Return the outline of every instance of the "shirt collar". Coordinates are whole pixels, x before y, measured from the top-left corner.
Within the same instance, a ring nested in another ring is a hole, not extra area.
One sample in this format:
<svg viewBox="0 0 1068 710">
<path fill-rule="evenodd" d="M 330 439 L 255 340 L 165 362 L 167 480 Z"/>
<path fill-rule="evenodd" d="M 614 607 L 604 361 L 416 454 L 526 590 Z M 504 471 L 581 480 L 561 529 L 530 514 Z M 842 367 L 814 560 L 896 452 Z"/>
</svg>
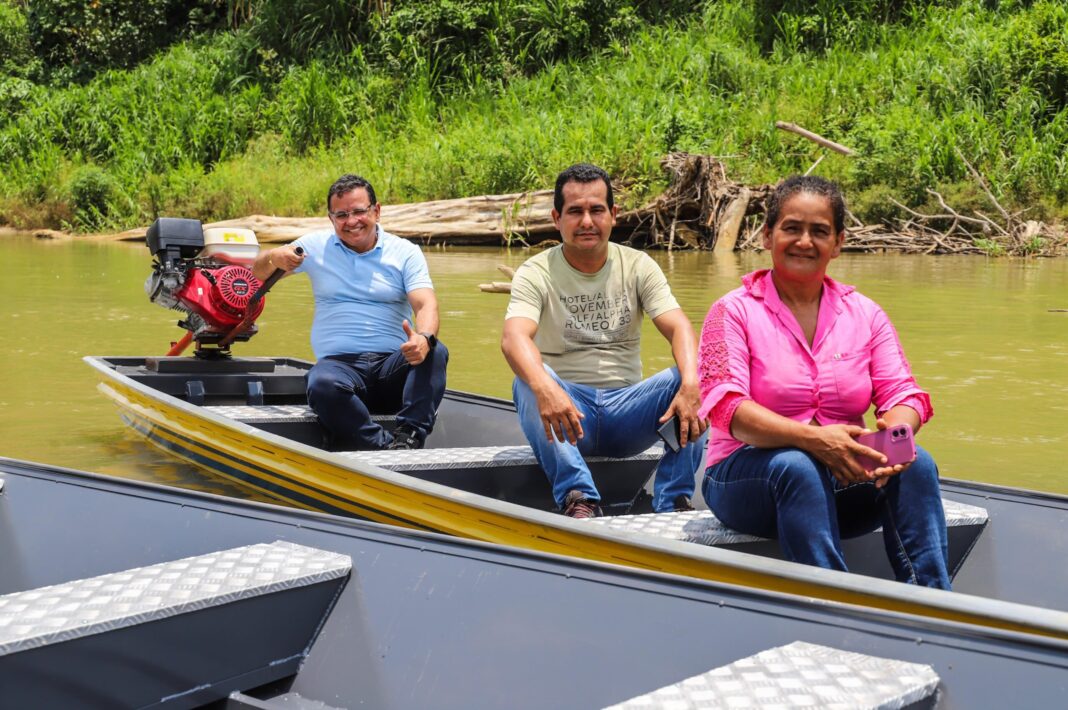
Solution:
<svg viewBox="0 0 1068 710">
<path fill-rule="evenodd" d="M 758 299 L 767 301 L 769 305 L 777 305 L 782 304 L 773 282 L 770 269 L 761 269 L 745 275 L 741 279 L 743 286 L 749 294 Z M 824 288 L 824 295 L 829 297 L 837 311 L 843 298 L 856 290 L 855 286 L 838 282 L 825 274 L 823 282 Z"/>
</svg>

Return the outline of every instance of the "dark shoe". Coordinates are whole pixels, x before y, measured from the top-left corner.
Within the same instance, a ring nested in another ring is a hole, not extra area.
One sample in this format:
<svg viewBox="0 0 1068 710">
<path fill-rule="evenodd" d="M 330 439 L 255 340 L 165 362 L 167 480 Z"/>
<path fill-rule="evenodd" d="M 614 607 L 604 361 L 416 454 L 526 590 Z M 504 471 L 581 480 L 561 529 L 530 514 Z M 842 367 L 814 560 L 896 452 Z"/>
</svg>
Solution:
<svg viewBox="0 0 1068 710">
<path fill-rule="evenodd" d="M 673 500 L 674 512 L 685 512 L 694 511 L 695 509 L 689 497 L 685 495 L 679 495 Z"/>
<path fill-rule="evenodd" d="M 423 442 L 416 431 L 406 426 L 399 426 L 393 433 L 393 440 L 387 447 L 388 450 L 406 450 L 421 449 L 423 446 Z"/>
<path fill-rule="evenodd" d="M 602 513 L 596 501 L 590 500 L 579 490 L 572 490 L 566 495 L 563 508 L 563 515 L 578 519 L 584 519 L 596 517 L 601 517 Z"/>
</svg>

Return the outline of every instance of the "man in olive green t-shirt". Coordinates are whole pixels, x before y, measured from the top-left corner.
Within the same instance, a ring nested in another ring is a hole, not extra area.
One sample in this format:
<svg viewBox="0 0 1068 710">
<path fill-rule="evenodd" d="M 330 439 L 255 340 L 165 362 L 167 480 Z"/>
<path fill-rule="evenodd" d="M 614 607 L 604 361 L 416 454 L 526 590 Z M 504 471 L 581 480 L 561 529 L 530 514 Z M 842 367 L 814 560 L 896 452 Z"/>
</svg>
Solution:
<svg viewBox="0 0 1068 710">
<path fill-rule="evenodd" d="M 653 506 L 655 511 L 690 510 L 696 474 L 701 462 L 707 425 L 698 415 L 699 395 L 696 368 L 697 347 L 693 328 L 672 294 L 662 270 L 646 253 L 608 241 L 616 214 L 609 176 L 602 169 L 584 163 L 570 167 L 557 177 L 552 216 L 563 243 L 529 259 L 516 270 L 504 327 L 501 349 L 516 375 L 513 392 L 522 428 L 552 486 L 555 499 L 567 515 L 580 518 L 599 515 L 599 496 L 584 456 L 625 457 L 639 453 L 657 441 L 657 427 L 674 417 L 678 417 L 680 451 L 667 450 L 659 465 L 654 484 Z M 640 356 L 640 332 L 645 312 L 669 343 L 677 366 L 643 380 Z"/>
</svg>

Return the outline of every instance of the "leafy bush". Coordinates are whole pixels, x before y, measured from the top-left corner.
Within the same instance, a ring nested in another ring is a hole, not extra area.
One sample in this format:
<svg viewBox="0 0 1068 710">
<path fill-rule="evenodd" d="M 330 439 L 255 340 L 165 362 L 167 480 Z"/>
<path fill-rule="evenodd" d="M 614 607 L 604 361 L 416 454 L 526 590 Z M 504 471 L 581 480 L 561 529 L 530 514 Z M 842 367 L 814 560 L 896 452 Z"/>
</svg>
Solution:
<svg viewBox="0 0 1068 710">
<path fill-rule="evenodd" d="M 8 0 L 0 0 L 0 75 L 24 77 L 29 74 L 35 63 L 35 59 L 31 50 L 26 18 L 21 9 L 13 4 Z"/>
<path fill-rule="evenodd" d="M 223 0 L 97 0 L 91 3 L 80 0 L 28 0 L 28 34 L 32 50 L 54 82 L 85 81 L 102 69 L 131 67 L 156 51 L 184 37 L 173 28 L 184 27 L 188 30 L 204 29 L 221 21 Z"/>
<path fill-rule="evenodd" d="M 0 77 L 0 125 L 5 123 L 20 112 L 29 102 L 37 91 L 38 87 L 28 80 L 16 77 Z"/>
<path fill-rule="evenodd" d="M 289 72 L 279 86 L 273 106 L 281 131 L 287 142 L 297 153 L 304 153 L 311 148 L 319 146 L 330 146 L 336 138 L 343 134 L 348 125 L 348 109 L 349 97 L 357 94 L 363 89 L 357 82 L 351 81 L 344 72 L 329 72 L 321 62 L 315 60 L 305 68 L 296 68 Z"/>
<path fill-rule="evenodd" d="M 71 178 L 69 186 L 71 207 L 79 227 L 90 229 L 96 229 L 105 225 L 112 210 L 112 203 L 118 191 L 114 181 L 106 172 L 96 166 L 86 166 L 75 172 Z"/>
<path fill-rule="evenodd" d="M 755 0 L 755 17 L 759 43 L 763 52 L 770 53 L 777 47 L 787 56 L 800 51 L 824 51 L 841 40 L 860 47 L 869 46 L 880 37 L 880 30 L 886 25 L 904 21 L 909 22 L 921 19 L 928 7 L 944 4 L 953 4 L 951 0 L 934 1 L 926 0 Z"/>
<path fill-rule="evenodd" d="M 1046 120 L 1068 106 L 1068 8 L 1063 3 L 1043 2 L 1035 5 L 1031 12 L 1012 21 L 1008 31 L 1006 54 L 1011 64 L 1011 78 L 1018 82 L 1025 82 L 1034 88 L 1040 95 L 1049 99 L 1042 116 Z"/>
<path fill-rule="evenodd" d="M 503 82 L 565 58 L 578 58 L 616 42 L 626 42 L 631 34 L 649 22 L 661 22 L 695 12 L 693 5 L 682 0 L 408 0 L 402 3 L 337 0 L 248 0 L 241 14 L 245 66 L 265 73 L 264 56 L 285 65 L 337 58 L 358 50 L 375 65 L 401 77 L 429 71 L 433 87 L 453 90 Z"/>
</svg>

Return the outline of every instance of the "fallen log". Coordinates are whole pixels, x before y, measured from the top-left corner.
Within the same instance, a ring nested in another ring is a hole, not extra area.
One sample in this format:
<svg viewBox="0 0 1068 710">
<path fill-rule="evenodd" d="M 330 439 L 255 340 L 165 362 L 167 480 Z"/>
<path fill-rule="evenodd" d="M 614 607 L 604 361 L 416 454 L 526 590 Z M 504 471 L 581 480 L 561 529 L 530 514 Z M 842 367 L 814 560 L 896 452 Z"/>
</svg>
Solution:
<svg viewBox="0 0 1068 710">
<path fill-rule="evenodd" d="M 551 219 L 552 190 L 497 195 L 382 206 L 381 223 L 392 234 L 428 244 L 438 243 L 500 245 L 515 239 L 533 241 L 556 236 L 557 232 Z M 252 229 L 261 243 L 289 242 L 308 232 L 331 229 L 328 217 L 283 217 L 263 215 L 252 215 L 247 217 L 211 223 L 204 227 L 239 227 Z M 142 228 L 113 235 L 115 239 L 130 241 L 144 240 L 146 229 Z"/>
<path fill-rule="evenodd" d="M 717 229 L 716 238 L 713 249 L 714 254 L 730 253 L 735 250 L 744 218 L 748 210 L 751 197 L 748 188 L 742 188 L 739 193 L 728 205 L 724 211 L 723 216 Z"/>
<path fill-rule="evenodd" d="M 719 253 L 762 248 L 761 231 L 764 221 L 766 199 L 773 188 L 768 185 L 743 185 L 728 179 L 723 163 L 713 156 L 676 153 L 666 156 L 660 164 L 669 177 L 668 189 L 645 205 L 619 214 L 611 239 L 639 248 L 694 249 Z M 981 213 L 963 214 L 949 206 L 939 193 L 929 190 L 940 206 L 938 212 L 924 212 L 898 204 L 905 217 L 887 225 L 863 225 L 852 215 L 845 250 L 867 252 L 887 251 L 928 254 L 969 254 L 1046 256 L 1068 252 L 1068 238 L 1063 227 L 1022 219 L 1022 213 L 1010 213 L 997 201 L 984 178 L 965 160 L 970 173 L 998 212 L 992 218 Z M 382 206 L 382 225 L 394 234 L 428 245 L 439 244 L 505 246 L 518 244 L 540 248 L 555 245 L 558 234 L 551 220 L 552 190 Z M 327 217 L 293 218 L 257 215 L 205 225 L 251 228 L 262 243 L 288 242 L 307 232 L 331 228 Z M 105 237 L 109 239 L 144 240 L 145 228 Z M 618 192 L 625 197 L 625 186 L 616 186 Z"/>
</svg>

